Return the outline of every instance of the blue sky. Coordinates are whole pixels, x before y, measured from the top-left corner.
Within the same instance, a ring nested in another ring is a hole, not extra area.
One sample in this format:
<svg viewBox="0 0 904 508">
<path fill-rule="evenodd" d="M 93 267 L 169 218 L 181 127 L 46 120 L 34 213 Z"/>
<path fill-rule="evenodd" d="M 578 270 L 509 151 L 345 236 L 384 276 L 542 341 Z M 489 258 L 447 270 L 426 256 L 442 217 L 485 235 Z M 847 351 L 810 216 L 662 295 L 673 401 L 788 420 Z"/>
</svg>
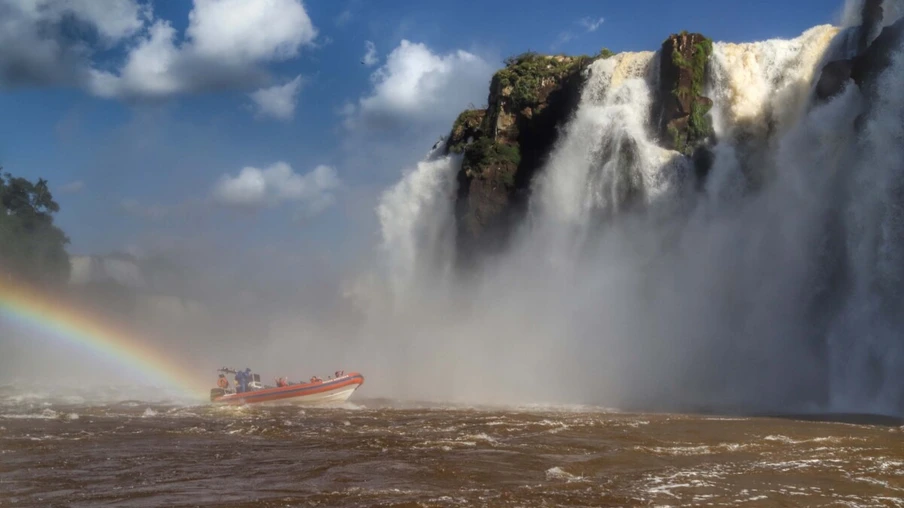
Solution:
<svg viewBox="0 0 904 508">
<path fill-rule="evenodd" d="M 366 260 L 378 226 L 373 210 L 380 192 L 397 181 L 403 169 L 413 167 L 465 106 L 485 104 L 489 77 L 505 57 L 528 50 L 591 55 L 604 46 L 616 51 L 655 50 L 668 34 L 684 29 L 701 32 L 715 39 L 737 42 L 796 36 L 812 25 L 837 22 L 843 4 L 834 0 L 633 2 L 517 0 L 497 2 L 318 0 L 277 0 L 267 4 L 250 0 L 122 1 L 0 0 L 0 143 L 0 165 L 17 176 L 48 178 L 62 209 L 57 221 L 71 237 L 73 254 L 117 251 L 193 253 L 203 260 L 215 253 L 247 267 L 263 265 L 326 274 L 351 260 Z"/>
</svg>

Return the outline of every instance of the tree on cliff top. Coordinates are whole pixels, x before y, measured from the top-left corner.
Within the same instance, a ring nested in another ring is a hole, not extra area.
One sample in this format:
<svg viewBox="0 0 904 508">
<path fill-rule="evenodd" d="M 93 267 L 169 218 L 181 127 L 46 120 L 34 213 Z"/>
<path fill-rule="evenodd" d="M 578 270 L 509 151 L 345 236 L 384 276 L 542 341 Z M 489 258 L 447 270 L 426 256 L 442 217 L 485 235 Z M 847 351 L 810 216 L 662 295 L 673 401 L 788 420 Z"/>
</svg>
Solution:
<svg viewBox="0 0 904 508">
<path fill-rule="evenodd" d="M 53 214 L 59 211 L 59 206 L 54 200 L 45 179 L 38 179 L 37 184 L 20 177 L 14 177 L 8 173 L 0 173 L 0 275 L 20 277 L 33 282 L 60 283 L 67 281 L 70 273 L 70 263 L 65 247 L 69 242 L 69 238 L 53 222 Z"/>
</svg>

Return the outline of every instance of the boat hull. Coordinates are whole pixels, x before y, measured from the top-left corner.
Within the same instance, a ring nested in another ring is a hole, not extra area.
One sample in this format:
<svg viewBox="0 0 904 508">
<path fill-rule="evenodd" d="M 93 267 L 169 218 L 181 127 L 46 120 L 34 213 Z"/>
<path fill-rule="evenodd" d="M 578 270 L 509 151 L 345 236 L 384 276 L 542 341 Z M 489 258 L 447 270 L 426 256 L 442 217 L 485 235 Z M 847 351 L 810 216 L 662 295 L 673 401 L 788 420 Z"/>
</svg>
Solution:
<svg viewBox="0 0 904 508">
<path fill-rule="evenodd" d="M 345 402 L 364 381 L 363 375 L 356 373 L 351 373 L 340 377 L 315 383 L 309 383 L 297 384 L 284 387 L 269 388 L 241 393 L 234 393 L 212 398 L 212 402 L 218 404 L 286 404 L 309 405 L 321 405 Z"/>
</svg>

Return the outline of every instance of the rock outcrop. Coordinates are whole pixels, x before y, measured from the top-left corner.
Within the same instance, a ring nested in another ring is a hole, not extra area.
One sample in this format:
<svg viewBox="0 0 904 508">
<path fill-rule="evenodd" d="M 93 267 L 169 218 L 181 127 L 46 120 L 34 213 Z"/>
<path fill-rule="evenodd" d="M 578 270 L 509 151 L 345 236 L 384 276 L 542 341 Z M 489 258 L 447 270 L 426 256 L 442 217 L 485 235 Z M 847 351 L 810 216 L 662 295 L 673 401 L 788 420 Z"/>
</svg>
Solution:
<svg viewBox="0 0 904 508">
<path fill-rule="evenodd" d="M 475 254 L 475 248 L 491 251 L 505 244 L 511 224 L 522 214 L 532 176 L 542 164 L 557 136 L 557 127 L 564 123 L 577 106 L 583 81 L 582 70 L 595 59 L 588 57 L 549 56 L 527 53 L 507 60 L 507 65 L 492 77 L 487 110 L 469 110 L 462 113 L 455 122 L 449 136 L 446 148 L 451 152 L 463 154 L 462 168 L 458 175 L 459 190 L 456 205 L 459 259 L 465 262 Z M 612 53 L 602 52 L 597 58 L 607 57 Z"/>
<path fill-rule="evenodd" d="M 862 8 L 861 17 L 861 24 L 858 28 L 856 55 L 851 58 L 834 60 L 826 64 L 821 71 L 816 87 L 815 96 L 817 103 L 829 100 L 842 92 L 851 79 L 864 93 L 869 94 L 878 75 L 891 65 L 894 53 L 899 47 L 904 36 L 904 18 L 880 30 L 884 14 L 881 0 L 866 0 Z"/>
<path fill-rule="evenodd" d="M 853 59 L 851 67 L 851 78 L 864 92 L 870 94 L 876 80 L 881 73 L 891 66 L 895 54 L 899 49 L 904 38 L 904 17 L 891 25 L 884 28 L 881 32 L 863 52 Z"/>
<path fill-rule="evenodd" d="M 824 102 L 839 94 L 843 90 L 845 85 L 851 77 L 853 65 L 853 59 L 844 59 L 832 61 L 826 64 L 821 71 L 820 77 L 816 85 L 815 92 L 815 98 L 817 102 Z"/>
<path fill-rule="evenodd" d="M 861 20 L 857 45 L 857 54 L 861 53 L 865 51 L 869 45 L 871 40 L 876 34 L 876 32 L 880 29 L 884 14 L 883 4 L 884 0 L 865 0 L 861 10 Z"/>
<path fill-rule="evenodd" d="M 505 67 L 495 74 L 491 82 L 487 108 L 463 111 L 455 121 L 446 144 L 448 152 L 462 154 L 462 166 L 458 176 L 458 195 L 456 201 L 458 259 L 466 264 L 478 253 L 491 252 L 506 245 L 512 226 L 523 214 L 533 176 L 543 164 L 557 137 L 558 132 L 577 107 L 585 77 L 584 69 L 596 59 L 611 57 L 612 53 L 604 49 L 594 57 L 549 56 L 527 53 L 508 59 Z M 714 103 L 703 94 L 707 61 L 712 52 L 712 41 L 702 35 L 683 32 L 672 36 L 663 43 L 660 70 L 660 90 L 655 112 L 663 146 L 693 158 L 702 181 L 711 160 L 707 146 L 712 138 L 712 127 L 707 114 Z"/>
<path fill-rule="evenodd" d="M 710 141 L 713 135 L 713 129 L 707 114 L 713 106 L 713 101 L 703 95 L 707 63 L 712 51 L 712 41 L 699 33 L 682 32 L 672 35 L 664 41 L 661 48 L 659 92 L 659 120 L 660 138 L 664 147 L 675 150 L 685 155 L 694 157 L 698 175 L 702 179 L 708 170 L 709 162 L 704 145 Z"/>
</svg>

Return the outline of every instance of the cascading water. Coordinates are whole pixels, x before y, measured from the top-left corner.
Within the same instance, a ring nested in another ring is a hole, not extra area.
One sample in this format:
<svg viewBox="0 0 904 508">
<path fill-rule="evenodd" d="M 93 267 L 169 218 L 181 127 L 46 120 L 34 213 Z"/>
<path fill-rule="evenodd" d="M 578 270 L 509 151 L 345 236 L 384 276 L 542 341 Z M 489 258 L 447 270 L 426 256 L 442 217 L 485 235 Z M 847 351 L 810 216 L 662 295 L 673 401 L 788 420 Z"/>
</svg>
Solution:
<svg viewBox="0 0 904 508">
<path fill-rule="evenodd" d="M 534 201 L 534 214 L 554 222 L 554 228 L 589 224 L 594 215 L 614 216 L 636 200 L 649 201 L 668 191 L 672 176 L 681 172 L 684 161 L 677 153 L 660 148 L 649 136 L 649 122 L 655 79 L 654 52 L 622 53 L 593 63 L 588 70 L 589 76 L 574 120 L 569 124 L 562 142 L 555 148 L 545 171 L 538 180 Z"/>
<path fill-rule="evenodd" d="M 769 158 L 774 151 L 769 145 L 778 141 L 804 112 L 811 94 L 814 73 L 832 39 L 838 32 L 837 28 L 825 25 L 812 28 L 796 39 L 786 40 L 772 40 L 746 44 L 714 43 L 707 94 L 715 102 L 711 115 L 717 136 L 724 143 L 718 155 L 729 156 L 728 149 L 733 151 L 738 161 L 720 160 L 714 171 L 737 165 L 755 184 L 762 178 L 768 178 L 767 168 L 774 164 Z"/>
<path fill-rule="evenodd" d="M 904 404 L 904 322 L 904 209 L 904 99 L 900 91 L 904 74 L 904 53 L 898 51 L 892 64 L 878 79 L 877 94 L 872 103 L 871 111 L 852 149 L 856 155 L 851 161 L 845 198 L 841 204 L 846 248 L 849 255 L 846 261 L 850 288 L 841 311 L 834 319 L 828 335 L 831 365 L 832 399 L 835 406 L 864 410 L 874 406 L 901 409 Z"/>
<path fill-rule="evenodd" d="M 849 54 L 850 31 L 820 25 L 794 39 L 748 44 L 715 43 L 705 94 L 714 100 L 715 158 L 702 193 L 680 184 L 690 175 L 690 161 L 656 145 L 650 110 L 658 89 L 658 52 L 628 53 L 593 62 L 576 111 L 533 183 L 528 217 L 506 252 L 485 262 L 479 277 L 462 281 L 449 276 L 456 159 L 433 156 L 385 195 L 379 210 L 396 300 L 407 302 L 403 317 L 379 320 L 377 347 L 406 351 L 405 368 L 414 364 L 408 386 L 420 375 L 423 396 L 452 394 L 472 400 L 545 400 L 664 406 L 710 405 L 756 410 L 850 410 L 904 413 L 903 277 L 904 273 L 904 103 L 900 94 L 904 65 L 901 53 L 879 79 L 875 97 L 868 98 L 852 83 L 824 105 L 812 102 L 816 77 L 828 59 Z M 853 120 L 866 111 L 859 128 Z"/>
<path fill-rule="evenodd" d="M 432 281 L 441 280 L 451 267 L 454 246 L 453 199 L 456 182 L 456 174 L 461 166 L 461 158 L 457 155 L 442 155 L 446 143 L 438 143 L 427 156 L 394 187 L 385 192 L 377 210 L 382 230 L 382 241 L 381 249 L 386 256 L 387 266 L 393 293 L 400 296 L 405 295 L 409 287 L 415 284 L 428 284 Z"/>
<path fill-rule="evenodd" d="M 661 148 L 652 137 L 650 121 L 652 104 L 658 76 L 658 59 L 653 52 L 619 54 L 607 59 L 596 61 L 586 70 L 587 78 L 574 119 L 569 123 L 560 141 L 554 148 L 544 171 L 535 182 L 530 214 L 533 218 L 519 248 L 526 251 L 547 253 L 547 261 L 560 265 L 565 271 L 572 271 L 574 259 L 590 236 L 609 219 L 632 208 L 651 203 L 676 190 L 678 181 L 690 168 L 689 164 L 675 152 Z"/>
</svg>

